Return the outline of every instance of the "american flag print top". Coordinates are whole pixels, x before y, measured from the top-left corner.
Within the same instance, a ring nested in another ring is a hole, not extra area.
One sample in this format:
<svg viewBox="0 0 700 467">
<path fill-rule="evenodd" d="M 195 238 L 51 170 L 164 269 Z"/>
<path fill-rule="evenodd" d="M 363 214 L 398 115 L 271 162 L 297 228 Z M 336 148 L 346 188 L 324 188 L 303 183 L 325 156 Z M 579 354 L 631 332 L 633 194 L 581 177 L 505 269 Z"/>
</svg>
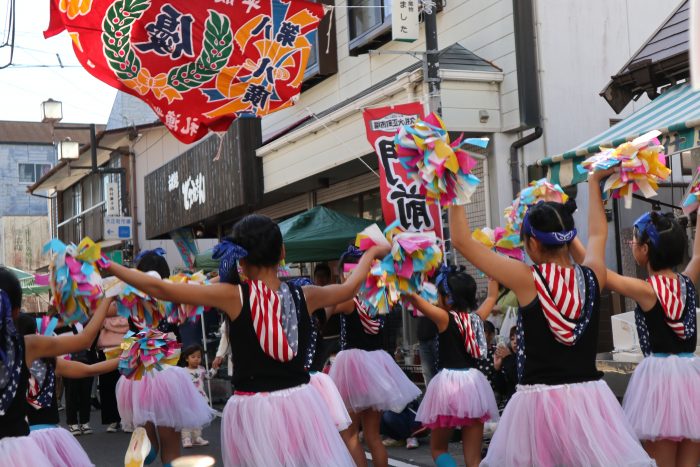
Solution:
<svg viewBox="0 0 700 467">
<path fill-rule="evenodd" d="M 369 313 L 368 309 L 361 300 L 356 297 L 353 300 L 363 328 L 363 330 L 366 334 L 373 335 L 377 335 L 381 328 L 381 322 L 377 319 L 372 318 Z"/>
<path fill-rule="evenodd" d="M 460 312 L 450 311 L 449 313 L 453 318 L 464 340 L 464 344 L 465 348 L 471 357 L 478 359 L 482 359 L 482 350 L 480 346 L 477 334 L 472 323 L 471 314 L 466 312 Z"/>
<path fill-rule="evenodd" d="M 551 263 L 533 266 L 532 270 L 538 297 L 550 329 L 557 341 L 565 345 L 571 346 L 575 344 L 585 328 L 590 317 L 590 310 L 586 310 L 585 297 L 585 282 L 581 268 L 577 264 L 572 268 L 567 268 Z"/>
<path fill-rule="evenodd" d="M 680 277 L 670 277 L 659 275 L 652 275 L 647 280 L 651 285 L 661 305 L 664 312 L 666 324 L 672 329 L 679 339 L 686 340 L 686 325 L 682 319 L 685 309 L 686 293 L 685 281 L 682 282 Z"/>
<path fill-rule="evenodd" d="M 294 345 L 298 343 L 298 328 L 295 319 L 293 324 L 285 329 L 283 321 L 283 312 L 296 314 L 296 309 L 284 310 L 280 296 L 261 281 L 247 281 L 250 292 L 250 308 L 254 329 L 262 349 L 270 357 L 281 362 L 289 362 L 296 356 L 298 348 Z"/>
<path fill-rule="evenodd" d="M 55 380 L 55 375 L 54 364 L 48 363 L 43 359 L 39 359 L 34 361 L 30 369 L 30 374 L 28 382 L 28 388 L 26 398 L 29 405 L 37 410 L 51 406 L 54 400 Z"/>
</svg>

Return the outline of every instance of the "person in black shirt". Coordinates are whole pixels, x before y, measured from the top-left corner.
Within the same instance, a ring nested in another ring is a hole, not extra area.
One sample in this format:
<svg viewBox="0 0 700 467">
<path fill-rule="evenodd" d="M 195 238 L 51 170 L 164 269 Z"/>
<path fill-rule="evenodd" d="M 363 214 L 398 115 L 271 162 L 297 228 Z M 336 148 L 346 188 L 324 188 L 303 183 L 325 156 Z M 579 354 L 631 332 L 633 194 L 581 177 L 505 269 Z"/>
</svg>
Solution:
<svg viewBox="0 0 700 467">
<path fill-rule="evenodd" d="M 510 331 L 510 340 L 509 344 L 498 345 L 492 358 L 493 366 L 496 372 L 494 376 L 495 390 L 499 396 L 499 407 L 504 408 L 516 390 L 517 382 L 517 366 L 516 355 L 518 351 L 516 329 L 514 325 Z"/>
<path fill-rule="evenodd" d="M 427 388 L 431 380 L 438 371 L 438 350 L 439 346 L 438 339 L 438 330 L 435 324 L 431 320 L 424 316 L 418 316 L 417 335 L 419 343 L 419 353 L 421 361 L 421 366 L 425 387 Z"/>
</svg>

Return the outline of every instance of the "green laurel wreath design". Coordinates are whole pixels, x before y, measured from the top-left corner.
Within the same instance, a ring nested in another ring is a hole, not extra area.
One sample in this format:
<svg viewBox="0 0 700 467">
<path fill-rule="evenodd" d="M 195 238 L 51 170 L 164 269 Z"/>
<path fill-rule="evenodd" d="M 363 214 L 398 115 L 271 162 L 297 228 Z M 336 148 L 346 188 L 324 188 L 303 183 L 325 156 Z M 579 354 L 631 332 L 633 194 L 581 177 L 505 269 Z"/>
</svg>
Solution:
<svg viewBox="0 0 700 467">
<path fill-rule="evenodd" d="M 202 85 L 209 81 L 218 74 L 227 63 L 233 51 L 233 35 L 230 24 L 229 18 L 211 10 L 205 25 L 204 39 L 202 51 L 195 62 L 172 69 L 168 74 L 167 83 L 179 92 L 184 92 Z"/>
<path fill-rule="evenodd" d="M 130 35 L 132 24 L 140 18 L 150 5 L 150 0 L 118 0 L 108 9 L 103 20 L 103 32 L 102 36 L 103 48 L 107 61 L 110 67 L 120 79 L 127 80 L 136 78 L 141 68 L 140 58 L 134 52 L 130 43 Z"/>
</svg>

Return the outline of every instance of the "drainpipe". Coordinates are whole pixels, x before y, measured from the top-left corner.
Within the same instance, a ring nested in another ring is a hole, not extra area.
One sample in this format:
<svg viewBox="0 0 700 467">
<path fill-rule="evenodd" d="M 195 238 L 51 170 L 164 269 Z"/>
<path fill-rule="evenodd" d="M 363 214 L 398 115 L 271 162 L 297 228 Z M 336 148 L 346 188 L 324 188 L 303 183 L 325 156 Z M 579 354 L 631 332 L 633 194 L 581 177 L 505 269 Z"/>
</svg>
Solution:
<svg viewBox="0 0 700 467">
<path fill-rule="evenodd" d="M 511 176 L 513 199 L 517 196 L 521 189 L 521 181 L 519 163 L 518 150 L 541 137 L 543 133 L 542 127 L 536 125 L 534 132 L 514 142 L 510 147 L 510 159 L 509 163 L 511 170 Z"/>
</svg>

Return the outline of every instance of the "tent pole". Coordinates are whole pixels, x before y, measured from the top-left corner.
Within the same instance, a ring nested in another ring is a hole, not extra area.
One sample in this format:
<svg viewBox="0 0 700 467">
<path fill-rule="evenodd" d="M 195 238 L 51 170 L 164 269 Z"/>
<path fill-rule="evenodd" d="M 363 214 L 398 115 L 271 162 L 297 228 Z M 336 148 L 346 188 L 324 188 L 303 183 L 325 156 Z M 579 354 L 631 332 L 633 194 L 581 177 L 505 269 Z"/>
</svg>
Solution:
<svg viewBox="0 0 700 467">
<path fill-rule="evenodd" d="M 204 356 L 205 368 L 207 372 L 207 378 L 206 378 L 209 400 L 209 404 L 211 408 L 212 406 L 211 381 L 209 377 L 209 366 L 208 355 L 207 348 L 208 350 L 206 331 L 204 320 L 204 312 L 200 315 L 200 319 L 202 331 L 202 340 L 204 351 Z"/>
</svg>

